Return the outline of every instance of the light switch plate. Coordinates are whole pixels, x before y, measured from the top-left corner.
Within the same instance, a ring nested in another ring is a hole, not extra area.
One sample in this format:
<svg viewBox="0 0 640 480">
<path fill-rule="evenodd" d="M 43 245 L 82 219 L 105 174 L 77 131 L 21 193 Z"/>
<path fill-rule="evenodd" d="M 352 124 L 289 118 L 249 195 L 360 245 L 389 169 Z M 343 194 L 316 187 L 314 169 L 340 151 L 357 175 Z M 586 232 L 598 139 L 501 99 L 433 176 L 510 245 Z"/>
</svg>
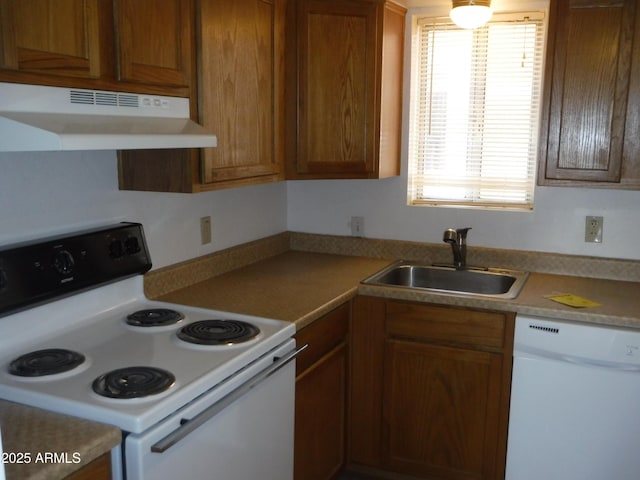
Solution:
<svg viewBox="0 0 640 480">
<path fill-rule="evenodd" d="M 201 244 L 203 245 L 211 243 L 212 239 L 211 226 L 211 216 L 200 217 L 200 222 Z"/>
<path fill-rule="evenodd" d="M 351 235 L 355 237 L 364 237 L 364 217 L 360 216 L 352 216 L 349 225 L 351 229 Z"/>
</svg>

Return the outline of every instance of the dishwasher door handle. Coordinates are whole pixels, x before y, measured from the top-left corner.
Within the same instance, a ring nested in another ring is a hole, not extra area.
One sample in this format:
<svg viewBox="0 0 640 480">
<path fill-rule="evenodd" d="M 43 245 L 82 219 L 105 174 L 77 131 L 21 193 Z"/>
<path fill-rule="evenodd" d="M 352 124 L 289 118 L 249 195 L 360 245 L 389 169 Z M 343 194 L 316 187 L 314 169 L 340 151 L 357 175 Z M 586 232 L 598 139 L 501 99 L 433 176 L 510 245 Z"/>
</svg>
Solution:
<svg viewBox="0 0 640 480">
<path fill-rule="evenodd" d="M 151 451 L 155 453 L 162 453 L 180 441 L 197 428 L 211 419 L 231 404 L 279 370 L 284 367 L 296 358 L 308 346 L 306 344 L 287 353 L 280 357 L 275 357 L 275 361 L 270 365 L 217 401 L 191 419 L 184 419 L 181 426 L 151 446 Z"/>
<path fill-rule="evenodd" d="M 618 361 L 613 361 L 589 358 L 581 356 L 551 352 L 546 352 L 538 349 L 519 346 L 514 352 L 514 359 L 519 358 L 543 361 L 556 362 L 563 362 L 586 367 L 594 367 L 625 372 L 636 373 L 640 372 L 640 364 L 630 362 L 626 363 Z M 630 356 L 635 355 L 632 350 Z"/>
</svg>

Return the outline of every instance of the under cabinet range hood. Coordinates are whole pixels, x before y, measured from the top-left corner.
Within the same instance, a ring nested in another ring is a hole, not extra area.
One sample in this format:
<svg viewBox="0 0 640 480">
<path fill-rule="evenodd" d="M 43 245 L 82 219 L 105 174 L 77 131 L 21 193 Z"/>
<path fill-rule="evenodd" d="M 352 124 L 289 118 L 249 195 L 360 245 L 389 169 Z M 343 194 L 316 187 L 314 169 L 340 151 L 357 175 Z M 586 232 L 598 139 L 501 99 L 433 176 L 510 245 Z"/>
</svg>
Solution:
<svg viewBox="0 0 640 480">
<path fill-rule="evenodd" d="M 0 151 L 8 152 L 29 151 L 106 150 L 188 148 L 216 147 L 217 137 L 189 118 L 189 99 L 185 98 L 142 94 L 53 87 L 8 83 L 0 83 Z"/>
</svg>

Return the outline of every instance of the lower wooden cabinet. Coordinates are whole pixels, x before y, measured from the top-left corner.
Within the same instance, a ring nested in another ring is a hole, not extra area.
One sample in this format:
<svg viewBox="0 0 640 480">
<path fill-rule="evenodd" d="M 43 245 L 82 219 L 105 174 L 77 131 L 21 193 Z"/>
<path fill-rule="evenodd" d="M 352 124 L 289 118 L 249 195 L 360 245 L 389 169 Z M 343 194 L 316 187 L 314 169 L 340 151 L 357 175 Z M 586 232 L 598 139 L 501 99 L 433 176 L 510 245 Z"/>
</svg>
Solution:
<svg viewBox="0 0 640 480">
<path fill-rule="evenodd" d="M 496 480 L 504 478 L 513 341 L 514 314 L 430 305 L 359 296 L 355 301 L 352 321 L 350 426 L 351 432 L 351 460 L 353 464 L 429 479 L 467 480 L 472 479 Z"/>
<path fill-rule="evenodd" d="M 105 453 L 90 463 L 67 477 L 63 480 L 108 480 L 112 478 L 111 461 L 111 457 L 110 453 Z"/>
<path fill-rule="evenodd" d="M 296 336 L 298 345 L 309 344 L 308 348 L 302 353 L 297 362 L 296 400 L 295 415 L 295 451 L 294 474 L 295 480 L 330 480 L 343 467 L 345 460 L 345 442 L 349 322 L 350 314 L 350 304 L 345 304 L 300 331 Z"/>
</svg>

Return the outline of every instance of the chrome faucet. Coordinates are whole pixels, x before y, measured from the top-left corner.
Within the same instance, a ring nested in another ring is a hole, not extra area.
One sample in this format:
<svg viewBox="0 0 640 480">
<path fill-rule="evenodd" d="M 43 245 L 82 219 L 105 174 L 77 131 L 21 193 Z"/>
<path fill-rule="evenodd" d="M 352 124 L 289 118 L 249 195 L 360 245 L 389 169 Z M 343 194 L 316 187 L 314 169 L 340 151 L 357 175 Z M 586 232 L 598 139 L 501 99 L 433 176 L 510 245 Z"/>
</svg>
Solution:
<svg viewBox="0 0 640 480">
<path fill-rule="evenodd" d="M 467 228 L 451 229 L 444 230 L 443 241 L 450 244 L 453 252 L 454 264 L 457 270 L 463 270 L 466 266 L 466 240 L 467 234 L 471 227 L 465 227 Z"/>
</svg>

